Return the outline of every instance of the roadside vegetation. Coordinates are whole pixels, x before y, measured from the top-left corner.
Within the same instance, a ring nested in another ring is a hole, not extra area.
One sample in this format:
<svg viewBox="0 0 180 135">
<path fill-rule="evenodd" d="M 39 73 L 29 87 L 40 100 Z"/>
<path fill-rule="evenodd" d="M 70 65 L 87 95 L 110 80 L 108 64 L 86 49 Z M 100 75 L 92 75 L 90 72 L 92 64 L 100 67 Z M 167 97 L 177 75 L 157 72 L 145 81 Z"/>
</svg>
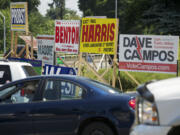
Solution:
<svg viewBox="0 0 180 135">
<path fill-rule="evenodd" d="M 158 81 L 158 80 L 170 78 L 175 77 L 177 76 L 174 74 L 155 73 L 136 72 L 128 72 L 130 75 L 134 77 L 134 79 L 135 79 L 141 84 L 154 80 Z M 125 73 L 126 72 L 120 71 L 119 74 L 117 70 L 117 76 L 118 78 L 120 75 L 120 80 L 117 78 L 116 81 L 116 89 L 117 87 L 120 91 L 120 81 L 121 81 L 122 88 L 123 92 L 131 91 L 135 91 L 138 85 Z M 93 79 L 97 80 L 97 77 L 90 72 L 85 66 L 83 69 L 82 75 L 87 77 Z M 113 69 L 109 69 L 109 71 L 104 75 L 104 79 L 110 84 L 112 84 L 112 81 Z M 100 72 L 98 73 L 102 74 L 105 70 L 106 69 L 102 69 L 98 71 Z"/>
</svg>

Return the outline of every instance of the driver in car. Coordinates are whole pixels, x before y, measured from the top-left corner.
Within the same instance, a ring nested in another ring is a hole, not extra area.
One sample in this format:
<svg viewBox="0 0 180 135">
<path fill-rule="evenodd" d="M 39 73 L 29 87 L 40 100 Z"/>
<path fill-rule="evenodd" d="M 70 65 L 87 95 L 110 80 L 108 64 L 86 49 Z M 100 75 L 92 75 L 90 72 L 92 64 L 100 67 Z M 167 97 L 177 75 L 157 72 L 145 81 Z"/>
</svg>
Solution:
<svg viewBox="0 0 180 135">
<path fill-rule="evenodd" d="M 32 101 L 34 96 L 35 90 L 35 86 L 33 84 L 29 84 L 27 85 L 26 85 L 22 88 L 15 94 L 12 95 L 11 99 L 13 103 L 24 103 Z"/>
</svg>

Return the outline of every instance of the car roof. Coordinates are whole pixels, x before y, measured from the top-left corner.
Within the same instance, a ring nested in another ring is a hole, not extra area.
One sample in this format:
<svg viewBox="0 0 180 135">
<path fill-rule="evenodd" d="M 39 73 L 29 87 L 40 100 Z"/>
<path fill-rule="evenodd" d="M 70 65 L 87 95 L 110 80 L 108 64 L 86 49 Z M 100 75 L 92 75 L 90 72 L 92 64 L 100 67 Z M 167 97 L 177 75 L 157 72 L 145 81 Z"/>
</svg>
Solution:
<svg viewBox="0 0 180 135">
<path fill-rule="evenodd" d="M 50 78 L 57 79 L 61 79 L 67 81 L 71 81 L 80 85 L 83 87 L 86 87 L 86 89 L 90 88 L 91 90 L 92 88 L 98 93 L 102 93 L 106 94 L 109 93 L 103 90 L 102 92 L 101 87 L 100 87 L 96 85 L 93 85 L 93 83 L 90 83 L 95 81 L 96 83 L 95 79 L 94 81 L 88 78 L 80 76 L 74 75 L 67 75 L 63 74 L 65 75 L 40 75 L 36 76 L 28 77 L 27 78 L 18 80 L 5 84 L 4 85 L 0 87 L 0 91 L 6 88 L 15 84 L 22 83 L 26 81 L 40 80 L 45 79 L 52 79 Z"/>
<path fill-rule="evenodd" d="M 75 75 L 61 74 L 59 75 L 41 75 L 38 77 L 47 78 L 60 78 L 65 79 L 76 80 L 74 79 L 83 80 L 88 80 L 88 78 L 80 76 Z M 35 78 L 39 76 L 33 76 L 35 77 L 31 77 L 31 78 Z"/>
<path fill-rule="evenodd" d="M 22 62 L 11 61 L 5 60 L 0 60 L 0 65 L 13 65 L 11 66 L 17 65 L 17 64 L 21 66 L 22 65 L 31 66 L 31 64 L 30 63 Z"/>
<path fill-rule="evenodd" d="M 70 80 L 76 82 L 80 82 L 80 83 L 85 81 L 86 80 L 90 80 L 87 78 L 75 75 L 38 75 L 36 76 L 32 76 L 22 79 L 17 80 L 12 82 L 10 82 L 1 86 L 0 89 L 0 90 L 10 86 L 11 85 L 22 82 L 27 81 L 35 80 L 40 79 L 49 79 L 53 78 L 53 79 L 57 78 L 66 80 Z"/>
</svg>

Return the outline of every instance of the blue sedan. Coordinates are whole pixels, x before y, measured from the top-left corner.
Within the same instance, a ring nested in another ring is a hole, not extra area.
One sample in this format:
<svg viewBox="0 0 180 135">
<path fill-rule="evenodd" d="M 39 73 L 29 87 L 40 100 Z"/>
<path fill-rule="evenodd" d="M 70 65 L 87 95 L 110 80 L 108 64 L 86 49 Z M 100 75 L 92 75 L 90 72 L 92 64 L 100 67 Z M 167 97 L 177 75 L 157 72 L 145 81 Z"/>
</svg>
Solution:
<svg viewBox="0 0 180 135">
<path fill-rule="evenodd" d="M 108 85 L 106 85 L 90 79 L 82 77 L 69 75 L 61 75 L 57 76 L 36 76 L 16 81 L 3 85 L 0 89 L 0 134 L 5 135 L 128 135 L 131 126 L 134 120 L 134 114 L 135 100 L 133 96 L 117 92 L 118 91 Z"/>
</svg>

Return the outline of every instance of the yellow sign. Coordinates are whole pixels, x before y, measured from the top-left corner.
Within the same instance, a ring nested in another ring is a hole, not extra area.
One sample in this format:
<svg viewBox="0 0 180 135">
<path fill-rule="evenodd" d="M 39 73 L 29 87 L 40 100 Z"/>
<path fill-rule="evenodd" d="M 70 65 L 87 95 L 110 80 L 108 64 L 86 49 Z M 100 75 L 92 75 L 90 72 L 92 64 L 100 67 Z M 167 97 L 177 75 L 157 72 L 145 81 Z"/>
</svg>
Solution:
<svg viewBox="0 0 180 135">
<path fill-rule="evenodd" d="M 28 19 L 27 15 L 28 17 L 27 8 L 27 2 L 14 2 L 10 4 L 11 16 L 11 30 L 14 31 L 26 31 L 28 26 L 27 27 L 28 23 Z"/>
<path fill-rule="evenodd" d="M 118 20 L 116 19 L 106 19 L 88 18 L 83 18 L 82 21 L 81 31 L 80 44 L 80 52 L 94 53 L 103 54 L 115 54 L 116 49 L 115 48 L 117 40 L 116 36 L 118 27 L 117 24 Z"/>
</svg>

